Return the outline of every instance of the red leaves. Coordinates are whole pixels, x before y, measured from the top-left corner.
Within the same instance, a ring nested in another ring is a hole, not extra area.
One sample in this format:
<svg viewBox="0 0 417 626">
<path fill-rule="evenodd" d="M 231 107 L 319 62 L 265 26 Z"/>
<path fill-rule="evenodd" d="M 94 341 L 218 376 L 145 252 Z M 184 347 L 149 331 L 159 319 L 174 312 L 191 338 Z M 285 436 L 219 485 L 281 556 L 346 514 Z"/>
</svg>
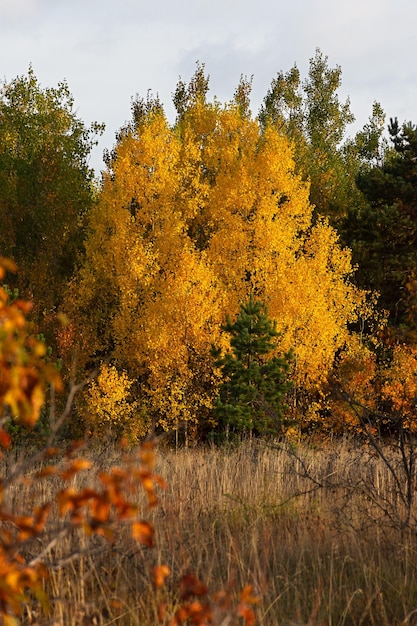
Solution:
<svg viewBox="0 0 417 626">
<path fill-rule="evenodd" d="M 247 626 L 254 626 L 255 622 L 255 616 L 252 605 L 258 602 L 257 598 L 253 596 L 252 587 L 248 585 L 244 587 L 239 597 L 239 601 L 237 605 L 233 602 L 232 590 L 226 591 L 222 591 L 210 597 L 207 587 L 192 573 L 187 573 L 181 578 L 180 587 L 181 592 L 180 597 L 182 601 L 181 605 L 177 610 L 169 623 L 169 626 L 178 626 L 183 623 L 187 622 L 196 626 L 212 626 L 219 621 L 213 617 L 223 613 L 228 624 L 232 615 L 242 618 L 244 622 Z"/>
<path fill-rule="evenodd" d="M 213 624 L 212 617 L 212 611 L 210 605 L 207 603 L 202 603 L 197 600 L 195 600 L 180 607 L 176 612 L 174 617 L 170 622 L 170 626 L 177 626 L 189 620 L 190 623 L 199 626 L 208 626 Z"/>
<path fill-rule="evenodd" d="M 174 616 L 170 622 L 170 626 L 177 626 L 189 620 L 190 624 L 195 624 L 199 626 L 204 626 L 212 624 L 212 609 L 210 601 L 207 596 L 208 590 L 206 586 L 192 573 L 187 573 L 182 578 L 180 582 L 180 597 L 182 601 L 180 608 L 176 611 Z"/>
<path fill-rule="evenodd" d="M 59 492 L 57 499 L 61 516 L 68 514 L 72 525 L 82 526 L 88 534 L 97 533 L 112 538 L 115 525 L 121 522 L 130 525 L 132 538 L 138 542 L 152 548 L 154 531 L 151 525 L 145 521 L 137 520 L 138 508 L 128 497 L 135 487 L 143 486 L 151 505 L 156 504 L 155 483 L 165 484 L 146 467 L 140 466 L 136 469 L 133 465 L 132 469 L 113 468 L 110 472 L 100 472 L 97 477 L 102 486 L 96 489 L 88 488 L 78 491 L 70 487 Z M 91 463 L 84 459 L 74 459 L 66 469 L 59 474 L 64 480 L 68 481 L 80 471 L 91 468 Z M 152 463 L 153 455 L 149 449 L 140 457 L 147 462 Z"/>
<path fill-rule="evenodd" d="M 4 431 L 4 429 L 0 428 L 0 447 L 1 447 L 5 449 L 9 448 L 11 442 L 11 438 L 9 434 Z"/>
<path fill-rule="evenodd" d="M 197 578 L 193 574 L 187 573 L 182 577 L 180 587 L 182 600 L 189 600 L 193 596 L 201 597 L 206 595 L 208 591 L 207 587 Z"/>
</svg>

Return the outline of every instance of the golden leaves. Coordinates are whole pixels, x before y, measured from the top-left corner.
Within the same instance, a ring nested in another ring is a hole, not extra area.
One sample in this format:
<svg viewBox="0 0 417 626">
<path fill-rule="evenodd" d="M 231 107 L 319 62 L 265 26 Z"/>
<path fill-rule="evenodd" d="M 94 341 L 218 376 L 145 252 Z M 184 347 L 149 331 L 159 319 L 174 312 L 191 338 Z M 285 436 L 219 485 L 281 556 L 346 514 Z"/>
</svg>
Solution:
<svg viewBox="0 0 417 626">
<path fill-rule="evenodd" d="M 134 381 L 130 379 L 125 371 L 120 371 L 113 365 L 103 364 L 100 368 L 98 375 L 87 386 L 83 394 L 83 400 L 82 404 L 85 418 L 92 432 L 101 433 L 110 431 L 119 436 L 123 434 L 135 440 L 145 435 L 148 422 L 143 419 L 139 401 L 134 398 L 130 391 Z"/>
<path fill-rule="evenodd" d="M 197 100 L 182 116 L 178 126 L 171 129 L 161 111 L 149 113 L 135 129 L 121 138 L 98 202 L 91 215 L 86 261 L 70 294 L 73 306 L 71 313 L 82 333 L 89 338 L 89 353 L 101 351 L 113 358 L 120 380 L 116 381 L 116 372 L 104 371 L 110 384 L 91 388 L 91 416 L 99 421 L 107 414 L 113 423 L 119 423 L 123 392 L 127 398 L 130 392 L 122 377 L 142 379 L 142 399 L 147 411 L 167 430 L 182 422 L 196 422 L 206 419 L 216 392 L 217 378 L 210 355 L 211 342 L 221 343 L 220 328 L 227 314 L 234 316 L 241 302 L 254 293 L 265 302 L 281 336 L 281 351 L 294 348 L 297 366 L 293 373 L 297 383 L 312 387 L 322 383 L 333 364 L 336 350 L 349 341 L 348 324 L 355 321 L 359 314 L 366 315 L 364 295 L 349 282 L 352 272 L 350 252 L 341 248 L 336 233 L 325 220 L 313 219 L 308 186 L 296 173 L 292 147 L 284 136 L 272 125 L 262 129 L 256 119 L 241 115 L 235 104 L 222 106 Z"/>
</svg>

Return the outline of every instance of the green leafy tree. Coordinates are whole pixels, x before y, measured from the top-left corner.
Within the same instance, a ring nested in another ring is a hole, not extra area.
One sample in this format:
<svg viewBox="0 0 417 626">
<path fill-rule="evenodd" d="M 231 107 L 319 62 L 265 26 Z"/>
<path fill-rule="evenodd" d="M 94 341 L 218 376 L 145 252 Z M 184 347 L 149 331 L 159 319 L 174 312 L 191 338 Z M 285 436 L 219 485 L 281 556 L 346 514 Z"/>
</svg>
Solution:
<svg viewBox="0 0 417 626">
<path fill-rule="evenodd" d="M 378 102 L 374 102 L 371 115 L 367 123 L 363 126 L 362 130 L 358 131 L 352 141 L 346 142 L 344 149 L 346 154 L 352 153 L 358 161 L 361 168 L 366 167 L 370 167 L 382 164 L 385 155 L 388 148 L 388 141 L 384 134 L 385 126 L 385 113 L 381 106 Z"/>
<path fill-rule="evenodd" d="M 296 163 L 302 174 L 310 179 L 311 183 L 310 197 L 312 202 L 316 205 L 320 213 L 330 215 L 342 210 L 338 196 L 340 192 L 338 184 L 342 168 L 343 154 L 339 148 L 348 125 L 354 121 L 354 117 L 350 110 L 349 100 L 343 103 L 339 100 L 338 90 L 341 85 L 341 67 L 328 68 L 328 59 L 318 48 L 314 57 L 310 59 L 309 71 L 306 79 L 301 81 L 300 73 L 296 65 L 286 73 L 280 72 L 272 82 L 260 110 L 259 117 L 262 124 L 273 123 L 282 129 L 294 143 Z"/>
<path fill-rule="evenodd" d="M 221 368 L 223 378 L 215 408 L 216 414 L 222 424 L 240 431 L 255 431 L 260 433 L 279 432 L 284 424 L 284 397 L 291 387 L 287 377 L 292 356 L 291 352 L 287 353 L 283 357 L 271 356 L 272 352 L 276 350 L 276 340 L 278 336 L 275 323 L 269 319 L 266 307 L 251 297 L 248 302 L 241 305 L 236 321 L 232 323 L 229 316 L 222 330 L 230 335 L 230 351 L 221 356 L 221 349 L 213 347 L 213 355 L 216 359 L 216 365 Z"/>
<path fill-rule="evenodd" d="M 34 299 L 40 318 L 52 312 L 61 304 L 66 282 L 72 275 L 78 253 L 82 247 L 84 236 L 84 219 L 94 200 L 93 185 L 94 174 L 88 165 L 88 157 L 97 135 L 103 128 L 96 123 L 87 128 L 75 113 L 73 99 L 65 82 L 59 83 L 56 88 L 42 89 L 31 67 L 28 73 L 0 86 L 0 249 L 3 255 L 13 258 L 20 270 L 12 288 L 18 287 L 22 297 Z"/>
<path fill-rule="evenodd" d="M 263 127 L 272 124 L 283 132 L 293 143 L 297 171 L 306 179 L 310 180 L 310 199 L 319 214 L 329 217 L 333 226 L 339 227 L 341 221 L 352 205 L 360 203 L 362 199 L 355 182 L 360 166 L 363 161 L 373 157 L 378 149 L 381 130 L 380 120 L 383 119 L 383 112 L 379 104 L 375 103 L 371 120 L 353 140 L 346 138 L 347 128 L 355 119 L 350 109 L 349 98 L 342 102 L 339 93 L 342 82 L 342 71 L 339 65 L 331 69 L 328 64 L 328 59 L 318 48 L 314 57 L 310 59 L 308 76 L 302 81 L 299 70 L 295 64 L 288 72 L 279 72 L 272 82 L 259 111 L 259 120 Z"/>
</svg>

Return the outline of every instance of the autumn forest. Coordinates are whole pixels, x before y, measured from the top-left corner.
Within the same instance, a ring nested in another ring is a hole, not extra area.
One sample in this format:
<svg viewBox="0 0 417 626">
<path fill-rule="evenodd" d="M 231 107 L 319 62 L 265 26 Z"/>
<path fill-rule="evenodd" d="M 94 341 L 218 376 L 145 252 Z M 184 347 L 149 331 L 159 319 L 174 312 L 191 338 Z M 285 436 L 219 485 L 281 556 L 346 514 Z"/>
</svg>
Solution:
<svg viewBox="0 0 417 626">
<path fill-rule="evenodd" d="M 88 160 L 105 126 L 83 124 L 66 81 L 54 87 L 41 87 L 33 69 L 0 86 L 0 622 L 6 626 L 156 626 L 404 626 L 416 623 L 417 605 L 417 369 L 417 126 L 387 115 L 376 101 L 362 130 L 349 134 L 355 116 L 340 94 L 342 71 L 317 49 L 304 78 L 296 66 L 275 75 L 258 111 L 251 112 L 251 79 L 242 76 L 226 104 L 209 95 L 210 79 L 201 62 L 188 82 L 179 79 L 172 94 L 176 117 L 171 123 L 157 94 L 131 98 L 131 119 L 121 127 L 97 177 Z"/>
<path fill-rule="evenodd" d="M 417 132 L 412 123 L 387 122 L 381 105 L 375 102 L 366 126 L 351 138 L 347 128 L 354 119 L 349 102 L 340 102 L 341 67 L 330 68 L 326 58 L 318 49 L 303 80 L 296 66 L 275 76 L 257 114 L 250 111 L 251 80 L 242 77 L 229 103 L 209 99 L 209 77 L 200 63 L 189 83 L 179 80 L 172 95 L 178 117 L 171 125 L 157 96 L 132 99 L 131 120 L 119 130 L 114 147 L 104 153 L 105 168 L 98 182 L 88 165 L 88 157 L 102 127 L 99 123 L 87 128 L 74 111 L 74 102 L 65 81 L 54 88 L 41 88 L 33 71 L 2 86 L 0 102 L 0 248 L 2 256 L 16 262 L 17 272 L 9 272 L 5 280 L 10 299 L 23 298 L 32 301 L 31 322 L 66 378 L 91 379 L 78 398 L 71 424 L 72 434 L 123 437 L 137 442 L 151 431 L 173 433 L 188 441 L 204 441 L 245 434 L 290 434 L 294 436 L 354 433 L 359 427 L 355 402 L 367 409 L 374 431 L 389 434 L 400 414 L 406 427 L 414 431 L 417 284 L 416 170 Z M 238 335 L 245 345 L 235 348 Z"/>
</svg>

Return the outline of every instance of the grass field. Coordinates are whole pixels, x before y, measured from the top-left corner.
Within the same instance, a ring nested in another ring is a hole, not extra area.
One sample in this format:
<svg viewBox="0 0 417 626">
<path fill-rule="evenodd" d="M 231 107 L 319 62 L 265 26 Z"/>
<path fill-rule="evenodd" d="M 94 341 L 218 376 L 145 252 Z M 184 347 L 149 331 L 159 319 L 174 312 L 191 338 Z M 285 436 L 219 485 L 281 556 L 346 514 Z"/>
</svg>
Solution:
<svg viewBox="0 0 417 626">
<path fill-rule="evenodd" d="M 417 624 L 417 539 L 413 503 L 409 525 L 404 525 L 405 513 L 393 475 L 380 458 L 367 448 L 351 442 L 335 442 L 315 447 L 304 445 L 292 447 L 250 441 L 231 448 L 159 449 L 157 457 L 157 471 L 169 486 L 159 494 L 159 506 L 147 512 L 143 493 L 136 496 L 144 505 L 144 518 L 151 520 L 157 530 L 154 548 L 138 547 L 121 528 L 116 544 L 111 545 L 102 537 L 86 537 L 75 532 L 53 546 L 52 561 L 58 565 L 51 568 L 47 591 L 52 599 L 52 614 L 42 618 L 35 604 L 26 608 L 25 623 L 66 625 L 87 624 L 153 626 L 158 624 L 158 607 L 162 601 L 166 607 L 166 625 L 178 604 L 178 580 L 184 572 L 193 571 L 214 593 L 222 589 L 236 595 L 248 583 L 260 600 L 255 609 L 257 624 L 264 626 L 332 626 L 363 625 L 386 626 Z M 30 502 L 47 499 L 55 486 L 52 480 L 39 485 L 39 492 L 20 486 L 13 495 L 15 508 L 23 510 Z M 151 567 L 166 562 L 172 573 L 165 586 L 155 590 L 149 572 Z M 98 466 L 105 468 L 118 461 L 117 453 L 106 450 L 90 452 Z M 236 618 L 222 613 L 218 618 L 218 625 L 243 623 Z M 89 471 L 74 477 L 74 486 L 89 482 Z M 394 454 L 387 447 L 386 453 L 392 460 Z"/>
</svg>

